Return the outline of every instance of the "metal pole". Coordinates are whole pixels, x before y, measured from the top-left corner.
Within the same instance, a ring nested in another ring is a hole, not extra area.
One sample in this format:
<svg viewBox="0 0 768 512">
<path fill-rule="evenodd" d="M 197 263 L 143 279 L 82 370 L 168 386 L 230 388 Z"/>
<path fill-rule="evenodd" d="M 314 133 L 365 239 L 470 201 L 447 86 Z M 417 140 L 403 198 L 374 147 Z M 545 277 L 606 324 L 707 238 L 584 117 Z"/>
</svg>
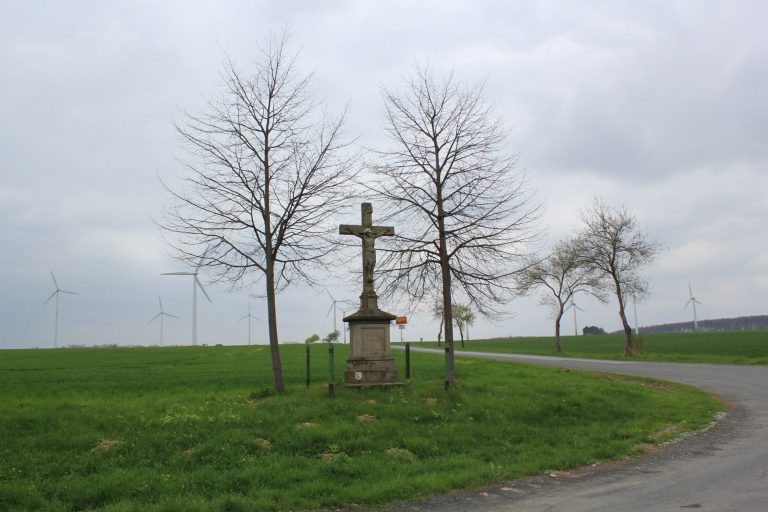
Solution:
<svg viewBox="0 0 768 512">
<path fill-rule="evenodd" d="M 572 296 L 572 304 L 571 304 L 573 308 L 574 328 L 574 336 L 578 336 L 577 314 L 576 309 L 576 304 Z"/>
<path fill-rule="evenodd" d="M 410 362 L 410 344 L 406 342 L 405 347 L 405 373 L 406 379 L 410 379 L 411 377 Z"/>
<path fill-rule="evenodd" d="M 55 314 L 54 337 L 54 348 L 57 348 L 58 332 L 59 310 L 59 296 L 60 294 L 57 288 L 55 300 Z"/>
<path fill-rule="evenodd" d="M 695 299 L 691 302 L 693 302 L 694 324 L 694 332 L 698 332 L 698 325 L 696 307 L 696 303 Z"/>
<path fill-rule="evenodd" d="M 640 333 L 638 320 L 637 317 L 637 313 L 636 302 L 633 298 L 633 300 L 634 318 L 636 327 L 635 330 L 637 335 L 641 334 Z"/>
<path fill-rule="evenodd" d="M 573 313 L 574 319 L 574 336 L 578 336 L 578 331 L 577 316 L 576 307 L 574 304 L 574 315 Z"/>
<path fill-rule="evenodd" d="M 329 380 L 328 384 L 329 394 L 329 398 L 334 398 L 334 348 L 332 342 L 329 346 Z"/>
</svg>

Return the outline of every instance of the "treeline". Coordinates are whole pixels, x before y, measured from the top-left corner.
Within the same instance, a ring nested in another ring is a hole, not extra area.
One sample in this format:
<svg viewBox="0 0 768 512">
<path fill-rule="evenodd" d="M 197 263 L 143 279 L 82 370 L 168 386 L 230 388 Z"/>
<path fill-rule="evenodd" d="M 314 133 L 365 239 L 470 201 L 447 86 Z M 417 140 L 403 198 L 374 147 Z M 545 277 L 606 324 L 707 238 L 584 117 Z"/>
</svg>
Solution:
<svg viewBox="0 0 768 512">
<path fill-rule="evenodd" d="M 749 316 L 730 318 L 703 320 L 698 321 L 698 331 L 718 331 L 749 330 L 768 329 L 768 315 L 758 315 L 756 316 Z M 654 325 L 640 328 L 641 333 L 667 333 L 690 332 L 694 332 L 694 321 Z"/>
<path fill-rule="evenodd" d="M 111 343 L 107 344 L 98 344 L 92 345 L 78 344 L 74 344 L 68 345 L 63 348 L 74 349 L 91 348 L 100 349 L 133 348 L 145 348 L 148 346 L 142 345 L 119 345 L 115 343 Z M 148 345 L 151 347 L 155 347 L 158 345 Z"/>
</svg>

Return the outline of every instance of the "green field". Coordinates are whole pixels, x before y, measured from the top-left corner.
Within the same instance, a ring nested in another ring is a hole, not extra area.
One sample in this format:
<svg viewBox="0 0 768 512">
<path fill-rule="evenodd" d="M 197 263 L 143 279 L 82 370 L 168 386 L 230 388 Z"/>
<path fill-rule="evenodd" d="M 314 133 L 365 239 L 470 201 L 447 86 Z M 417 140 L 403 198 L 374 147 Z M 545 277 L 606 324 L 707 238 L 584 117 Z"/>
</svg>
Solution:
<svg viewBox="0 0 768 512">
<path fill-rule="evenodd" d="M 634 360 L 745 364 L 768 364 L 768 330 L 753 331 L 711 332 L 663 334 L 641 334 L 643 354 L 630 358 Z M 571 357 L 615 359 L 627 359 L 622 355 L 624 339 L 623 335 L 612 334 L 601 336 L 561 336 L 562 353 L 556 355 Z M 553 338 L 545 337 L 522 337 L 504 339 L 474 340 L 466 342 L 464 350 L 492 352 L 546 355 L 553 355 Z M 456 345 L 457 350 L 462 350 L 458 341 Z"/>
<path fill-rule="evenodd" d="M 327 375 L 327 346 L 313 346 L 313 384 L 304 388 L 304 346 L 283 346 L 287 394 L 272 395 L 267 348 L 257 346 L 112 349 L 12 350 L 0 351 L 0 511 L 231 511 L 324 509 L 355 504 L 373 506 L 601 461 L 624 457 L 681 431 L 702 427 L 722 405 L 698 390 L 674 384 L 480 360 L 457 360 L 458 386 L 447 393 L 442 388 L 442 357 L 413 355 L 413 381 L 403 389 L 351 391 L 341 387 L 341 371 L 336 372 L 337 395 L 332 401 L 323 385 Z M 337 346 L 337 369 L 342 369 L 347 347 Z M 398 368 L 403 372 L 403 352 L 395 352 Z"/>
</svg>

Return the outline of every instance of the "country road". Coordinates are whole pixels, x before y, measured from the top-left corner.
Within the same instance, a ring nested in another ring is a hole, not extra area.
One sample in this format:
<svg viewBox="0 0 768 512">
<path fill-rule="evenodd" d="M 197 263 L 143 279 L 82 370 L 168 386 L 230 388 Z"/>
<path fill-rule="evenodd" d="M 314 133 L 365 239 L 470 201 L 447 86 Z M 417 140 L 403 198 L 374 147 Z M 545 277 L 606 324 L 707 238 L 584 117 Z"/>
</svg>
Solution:
<svg viewBox="0 0 768 512">
<path fill-rule="evenodd" d="M 714 393 L 735 406 L 720 424 L 709 432 L 691 437 L 665 447 L 656 454 L 621 464 L 585 468 L 554 478 L 543 476 L 501 484 L 485 489 L 454 493 L 426 500 L 406 503 L 396 509 L 402 512 L 550 511 L 565 512 L 713 511 L 724 512 L 768 512 L 768 367 L 752 366 L 612 361 L 460 351 L 456 357 L 474 357 L 584 370 L 644 376 L 690 384 Z M 411 351 L 444 353 L 438 350 L 411 347 Z"/>
</svg>

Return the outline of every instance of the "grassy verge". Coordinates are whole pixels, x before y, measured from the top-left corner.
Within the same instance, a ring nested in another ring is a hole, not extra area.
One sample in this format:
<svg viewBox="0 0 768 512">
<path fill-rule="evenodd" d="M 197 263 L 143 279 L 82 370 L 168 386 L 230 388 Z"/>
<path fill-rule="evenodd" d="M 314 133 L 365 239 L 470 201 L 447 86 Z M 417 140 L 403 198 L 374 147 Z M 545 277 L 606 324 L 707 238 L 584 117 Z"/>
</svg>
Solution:
<svg viewBox="0 0 768 512">
<path fill-rule="evenodd" d="M 768 364 L 768 330 L 754 331 L 713 332 L 660 334 L 642 334 L 641 338 L 644 354 L 631 357 L 632 360 L 746 364 Z M 604 336 L 562 336 L 561 341 L 563 352 L 556 355 L 568 357 L 615 359 L 627 359 L 622 354 L 624 339 L 622 335 L 606 335 Z M 464 350 L 491 352 L 545 355 L 553 355 L 553 337 L 528 337 L 524 338 L 477 340 L 466 342 Z M 457 350 L 462 350 L 457 342 Z"/>
<path fill-rule="evenodd" d="M 327 347 L 313 346 L 313 385 L 304 389 L 304 346 L 285 346 L 282 353 L 289 392 L 281 396 L 271 395 L 267 348 L 239 347 L 2 351 L 0 362 L 0 510 L 78 511 L 212 511 L 321 509 L 355 504 L 371 506 L 616 458 L 642 451 L 645 445 L 706 424 L 721 405 L 702 392 L 688 387 L 633 378 L 593 375 L 566 370 L 474 360 L 457 360 L 460 385 L 449 393 L 442 391 L 442 358 L 415 354 L 412 358 L 414 382 L 400 389 L 351 391 L 341 387 L 341 371 L 337 371 L 337 399 L 330 400 L 321 384 L 327 374 Z M 336 367 L 342 369 L 346 347 L 338 346 Z M 397 352 L 398 367 L 402 369 L 402 353 Z"/>
</svg>

